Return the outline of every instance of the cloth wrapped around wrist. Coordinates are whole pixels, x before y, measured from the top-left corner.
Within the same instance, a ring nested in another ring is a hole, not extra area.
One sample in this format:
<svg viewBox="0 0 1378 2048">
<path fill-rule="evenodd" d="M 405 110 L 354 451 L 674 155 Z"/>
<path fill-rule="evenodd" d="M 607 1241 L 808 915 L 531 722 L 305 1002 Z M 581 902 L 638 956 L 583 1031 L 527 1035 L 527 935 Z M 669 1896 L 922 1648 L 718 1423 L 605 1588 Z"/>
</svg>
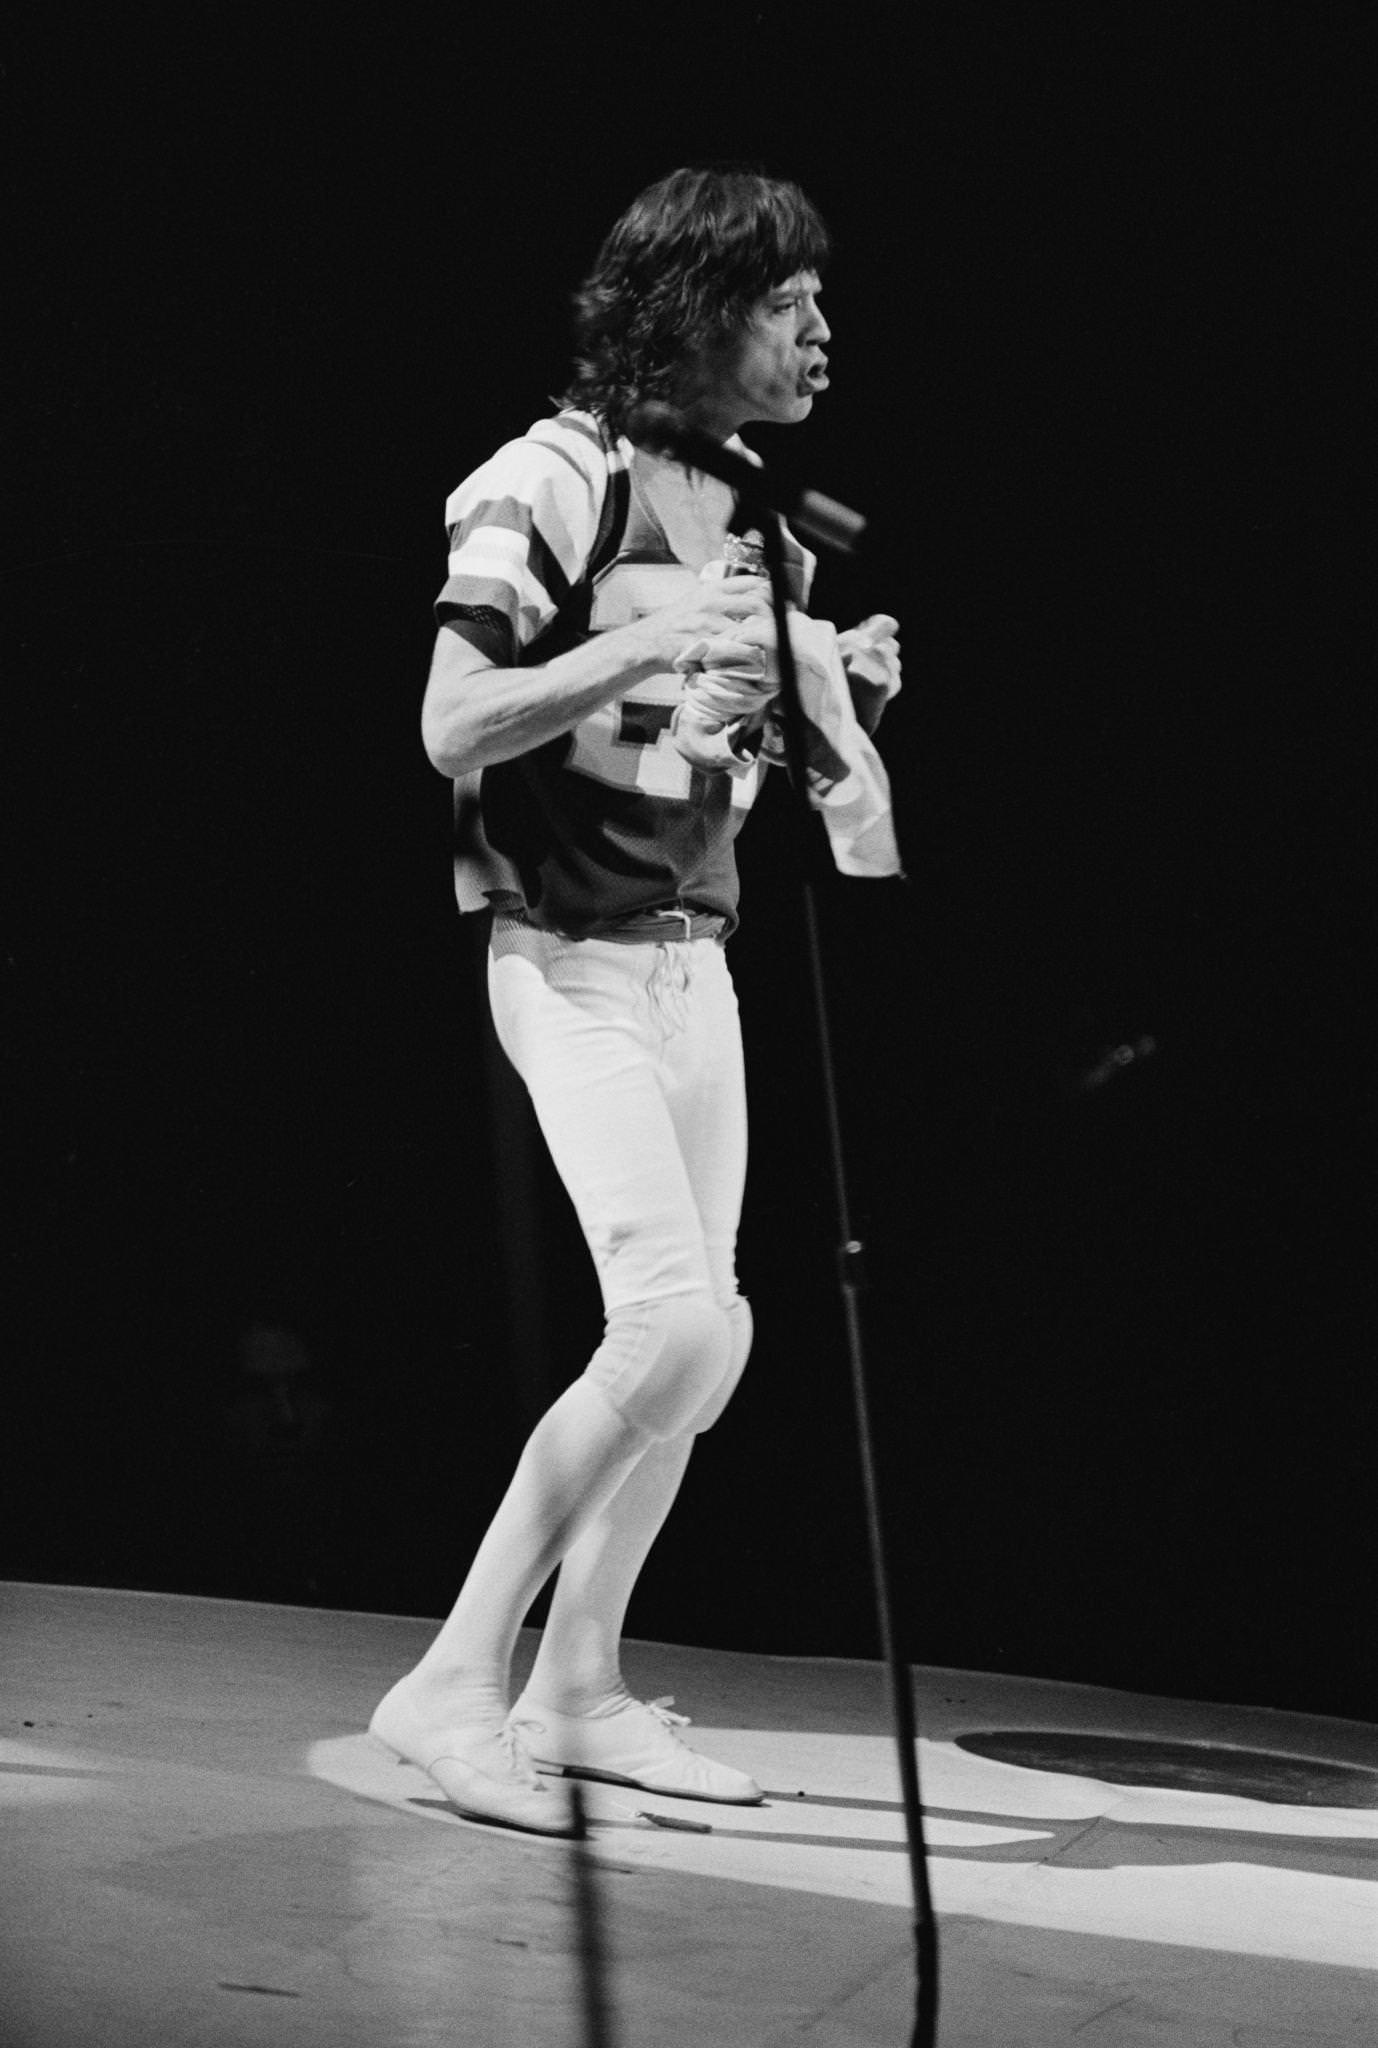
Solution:
<svg viewBox="0 0 1378 2048">
<path fill-rule="evenodd" d="M 843 874 L 880 877 L 903 872 L 893 827 L 888 778 L 876 750 L 855 715 L 836 629 L 831 623 L 794 611 L 788 620 L 805 726 L 804 737 L 810 799 L 822 814 L 836 864 Z M 674 663 L 686 681 L 671 729 L 677 749 L 695 765 L 740 776 L 752 773 L 760 759 L 775 763 L 785 759 L 774 620 L 758 616 L 744 621 L 729 634 L 693 643 Z M 898 663 L 895 659 L 893 687 L 898 688 Z"/>
<path fill-rule="evenodd" d="M 678 750 L 695 767 L 744 775 L 753 770 L 762 743 L 766 712 L 779 690 L 773 621 L 748 620 L 733 634 L 700 639 L 681 652 L 674 666 L 685 678 L 683 694 L 670 727 Z"/>
</svg>

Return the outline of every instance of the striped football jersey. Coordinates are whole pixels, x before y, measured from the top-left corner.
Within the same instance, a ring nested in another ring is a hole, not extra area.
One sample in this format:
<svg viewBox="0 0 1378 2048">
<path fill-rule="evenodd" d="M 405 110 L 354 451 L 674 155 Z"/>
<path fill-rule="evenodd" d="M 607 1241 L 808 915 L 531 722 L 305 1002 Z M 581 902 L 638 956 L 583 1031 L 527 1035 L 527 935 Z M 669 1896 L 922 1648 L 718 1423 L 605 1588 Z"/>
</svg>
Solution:
<svg viewBox="0 0 1378 2048">
<path fill-rule="evenodd" d="M 462 909 L 521 903 L 533 924 L 587 937 L 647 910 L 683 904 L 719 913 L 735 926 L 738 894 L 733 841 L 754 799 L 763 769 L 738 777 L 691 768 L 672 743 L 670 725 L 683 679 L 672 673 L 644 680 L 551 742 L 457 784 L 457 891 Z M 463 635 L 499 667 L 539 665 L 592 635 L 632 622 L 691 589 L 705 563 L 720 557 L 736 503 L 730 487 L 621 440 L 609 443 L 591 414 L 566 410 L 503 446 L 452 494 L 445 509 L 451 544 L 447 577 L 436 603 L 437 622 Z M 790 577 L 796 602 L 806 603 L 814 558 L 787 535 Z"/>
</svg>

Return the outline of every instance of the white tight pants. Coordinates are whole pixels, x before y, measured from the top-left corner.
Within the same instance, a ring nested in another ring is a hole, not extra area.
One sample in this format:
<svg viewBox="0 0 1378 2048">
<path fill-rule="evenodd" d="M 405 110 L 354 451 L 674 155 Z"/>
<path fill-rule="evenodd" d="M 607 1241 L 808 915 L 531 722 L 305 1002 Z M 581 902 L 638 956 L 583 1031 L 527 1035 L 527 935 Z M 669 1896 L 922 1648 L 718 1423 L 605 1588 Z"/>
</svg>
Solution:
<svg viewBox="0 0 1378 2048">
<path fill-rule="evenodd" d="M 606 1334 L 584 1375 L 626 1419 L 655 1440 L 703 1430 L 720 1416 L 745 1364 L 751 1333 L 749 1310 L 737 1291 L 734 1260 L 746 1165 L 745 1090 L 737 1003 L 723 949 L 712 939 L 640 944 L 571 940 L 498 917 L 492 936 L 488 981 L 499 1042 L 526 1084 L 557 1170 L 575 1206 L 600 1281 Z"/>
</svg>

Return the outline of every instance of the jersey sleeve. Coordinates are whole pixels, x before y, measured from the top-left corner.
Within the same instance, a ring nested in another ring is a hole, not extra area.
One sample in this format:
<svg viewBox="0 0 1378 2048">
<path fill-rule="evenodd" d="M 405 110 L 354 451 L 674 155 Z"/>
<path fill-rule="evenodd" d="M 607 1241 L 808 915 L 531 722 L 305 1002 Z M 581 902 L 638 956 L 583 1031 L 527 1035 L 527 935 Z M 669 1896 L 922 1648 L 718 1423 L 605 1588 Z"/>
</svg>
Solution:
<svg viewBox="0 0 1378 2048">
<path fill-rule="evenodd" d="M 461 633 L 498 666 L 515 666 L 551 625 L 566 595 L 582 576 L 596 542 L 608 467 L 595 437 L 557 419 L 537 423 L 526 436 L 506 444 L 454 491 L 445 506 L 449 543 L 448 574 L 435 605 L 437 623 Z"/>
<path fill-rule="evenodd" d="M 787 523 L 782 521 L 784 565 L 789 593 L 801 610 L 807 611 L 818 559 L 797 537 Z M 725 444 L 728 449 L 742 456 L 757 468 L 763 467 L 763 458 L 735 433 Z"/>
<path fill-rule="evenodd" d="M 786 523 L 784 527 L 784 551 L 786 575 L 793 594 L 800 609 L 807 612 L 811 597 L 817 558 L 797 537 Z"/>
</svg>

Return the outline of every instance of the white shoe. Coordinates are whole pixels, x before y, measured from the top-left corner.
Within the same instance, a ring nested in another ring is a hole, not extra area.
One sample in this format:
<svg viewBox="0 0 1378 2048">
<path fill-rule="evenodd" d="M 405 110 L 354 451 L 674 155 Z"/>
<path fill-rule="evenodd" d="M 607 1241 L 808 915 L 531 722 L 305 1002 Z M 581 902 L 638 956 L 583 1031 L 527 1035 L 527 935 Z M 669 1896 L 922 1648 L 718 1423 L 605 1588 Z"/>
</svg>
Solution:
<svg viewBox="0 0 1378 2048">
<path fill-rule="evenodd" d="M 540 1770 L 628 1785 L 667 1795 L 735 1804 L 759 1804 L 765 1795 L 748 1775 L 693 1752 L 673 1731 L 689 1724 L 688 1717 L 671 1712 L 669 1698 L 644 1704 L 629 1698 L 613 1711 L 592 1715 L 566 1715 L 546 1708 L 523 1695 L 512 1711 L 508 1721 Z"/>
<path fill-rule="evenodd" d="M 459 1812 L 469 1818 L 547 1835 L 572 1836 L 577 1823 L 568 1802 L 540 1780 L 517 1732 L 510 1725 L 417 1729 L 402 1702 L 388 1694 L 369 1723 L 369 1733 L 396 1756 L 425 1770 Z"/>
</svg>

